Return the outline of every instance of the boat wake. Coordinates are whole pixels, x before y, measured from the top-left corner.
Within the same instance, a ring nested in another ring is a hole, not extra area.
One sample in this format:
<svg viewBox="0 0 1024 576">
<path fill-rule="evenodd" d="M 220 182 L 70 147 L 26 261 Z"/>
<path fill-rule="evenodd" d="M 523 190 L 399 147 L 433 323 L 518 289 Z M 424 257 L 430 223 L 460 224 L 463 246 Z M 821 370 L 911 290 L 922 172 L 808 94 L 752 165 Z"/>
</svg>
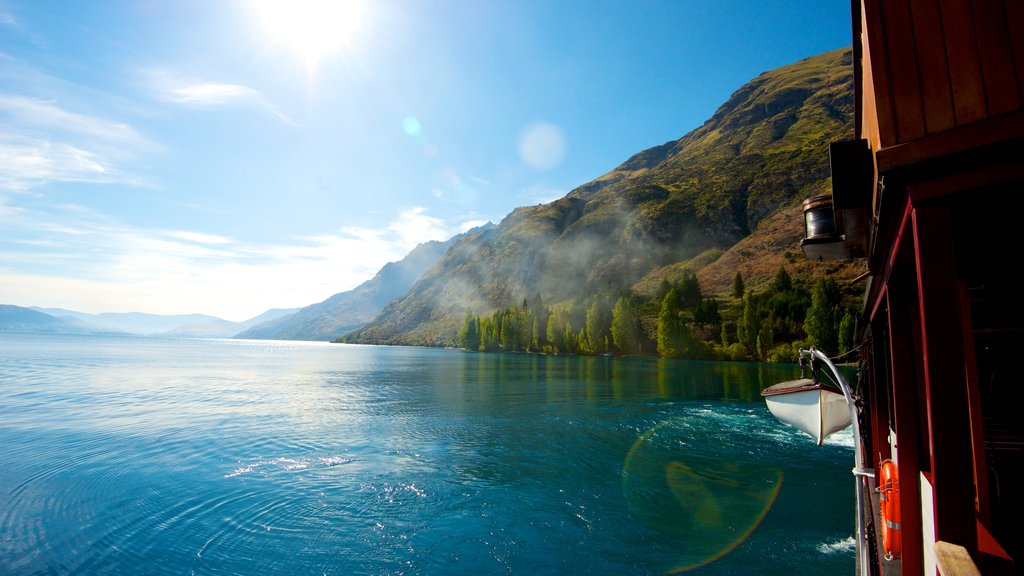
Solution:
<svg viewBox="0 0 1024 576">
<path fill-rule="evenodd" d="M 820 553 L 827 554 L 848 553 L 854 551 L 856 543 L 854 537 L 850 536 L 850 537 L 832 542 L 826 542 L 819 544 L 817 548 Z"/>
</svg>

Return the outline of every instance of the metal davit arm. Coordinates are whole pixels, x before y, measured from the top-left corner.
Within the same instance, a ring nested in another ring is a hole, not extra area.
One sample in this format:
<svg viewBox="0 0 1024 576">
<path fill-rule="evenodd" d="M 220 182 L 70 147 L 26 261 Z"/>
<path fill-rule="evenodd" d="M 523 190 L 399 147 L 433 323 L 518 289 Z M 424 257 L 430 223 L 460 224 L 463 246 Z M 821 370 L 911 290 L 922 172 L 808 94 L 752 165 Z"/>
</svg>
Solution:
<svg viewBox="0 0 1024 576">
<path fill-rule="evenodd" d="M 848 383 L 828 356 L 813 347 L 806 350 L 800 349 L 800 355 L 821 361 L 829 370 L 843 393 L 850 413 L 853 430 L 855 459 L 855 465 L 852 471 L 855 478 L 856 490 L 856 526 L 857 536 L 856 553 L 857 573 L 861 576 L 870 576 L 873 571 L 863 520 L 864 510 L 864 502 L 870 502 L 870 496 L 868 492 L 867 477 L 874 477 L 874 470 L 864 468 L 864 458 L 861 447 L 861 436 L 857 410 L 852 391 Z"/>
</svg>

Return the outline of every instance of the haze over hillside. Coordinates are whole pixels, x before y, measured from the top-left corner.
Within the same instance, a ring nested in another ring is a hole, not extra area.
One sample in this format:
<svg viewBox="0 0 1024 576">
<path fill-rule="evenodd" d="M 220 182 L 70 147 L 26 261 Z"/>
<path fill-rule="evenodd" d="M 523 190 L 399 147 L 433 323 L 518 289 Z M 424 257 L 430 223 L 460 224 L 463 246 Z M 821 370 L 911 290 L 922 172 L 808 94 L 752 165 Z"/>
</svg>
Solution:
<svg viewBox="0 0 1024 576">
<path fill-rule="evenodd" d="M 351 290 L 333 295 L 325 301 L 305 307 L 295 313 L 256 325 L 237 335 L 237 338 L 270 339 L 329 340 L 361 327 L 369 322 L 393 299 L 404 295 L 420 276 L 442 257 L 450 245 L 462 236 L 457 236 L 445 242 L 433 241 L 420 244 L 400 261 L 388 263 L 372 278 Z M 489 224 L 475 230 L 482 230 L 494 225 Z"/>
<path fill-rule="evenodd" d="M 853 97 L 850 48 L 815 56 L 760 75 L 737 90 L 704 125 L 677 140 L 640 152 L 609 173 L 579 187 L 555 202 L 515 209 L 497 227 L 464 236 L 405 295 L 388 305 L 376 320 L 345 338 L 351 342 L 451 345 L 466 309 L 479 313 L 516 304 L 538 292 L 547 304 L 569 303 L 592 294 L 613 295 L 624 290 L 651 292 L 660 279 L 677 277 L 685 268 L 697 272 L 707 292 L 724 291 L 738 268 L 756 285 L 789 261 L 797 275 L 816 275 L 827 271 L 850 277 L 856 274 L 853 264 L 811 263 L 798 254 L 800 200 L 829 190 L 828 143 L 852 135 Z"/>
</svg>

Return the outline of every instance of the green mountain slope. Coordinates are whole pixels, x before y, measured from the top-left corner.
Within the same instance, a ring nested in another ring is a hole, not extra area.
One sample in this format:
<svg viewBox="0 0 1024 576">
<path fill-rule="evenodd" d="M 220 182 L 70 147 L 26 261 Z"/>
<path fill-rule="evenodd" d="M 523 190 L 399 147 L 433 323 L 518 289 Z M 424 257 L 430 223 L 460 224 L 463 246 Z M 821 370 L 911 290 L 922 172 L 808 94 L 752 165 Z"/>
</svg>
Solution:
<svg viewBox="0 0 1024 576">
<path fill-rule="evenodd" d="M 762 74 L 739 89 L 705 124 L 679 139 L 638 153 L 611 172 L 577 188 L 563 198 L 545 205 L 517 208 L 495 228 L 463 238 L 401 298 L 391 303 L 372 323 L 348 336 L 346 341 L 440 345 L 452 343 L 466 308 L 478 313 L 516 304 L 538 292 L 547 304 L 576 302 L 591 294 L 611 295 L 629 289 L 641 292 L 656 281 L 690 268 L 706 283 L 705 291 L 725 291 L 736 269 L 748 265 L 754 286 L 779 268 L 763 271 L 752 263 L 784 261 L 785 252 L 799 253 L 800 224 L 798 203 L 803 199 L 829 189 L 828 143 L 852 135 L 853 101 L 851 50 L 842 49 L 817 56 Z M 814 275 L 825 269 L 821 264 L 805 263 L 800 272 Z M 795 226 L 771 217 L 796 210 Z"/>
</svg>

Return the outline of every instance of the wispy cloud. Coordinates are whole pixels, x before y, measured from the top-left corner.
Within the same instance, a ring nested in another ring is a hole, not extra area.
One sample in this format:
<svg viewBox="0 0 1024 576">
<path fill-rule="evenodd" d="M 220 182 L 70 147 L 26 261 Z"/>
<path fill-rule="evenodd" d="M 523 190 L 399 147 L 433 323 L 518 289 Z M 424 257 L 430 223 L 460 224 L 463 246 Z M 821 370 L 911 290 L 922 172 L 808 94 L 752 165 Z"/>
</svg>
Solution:
<svg viewBox="0 0 1024 576">
<path fill-rule="evenodd" d="M 20 144 L 0 142 L 0 189 L 15 190 L 24 190 L 53 181 L 69 182 L 114 183 L 132 179 L 123 173 L 110 161 L 96 153 L 65 143 L 56 143 L 46 140 L 36 140 Z"/>
<path fill-rule="evenodd" d="M 18 24 L 17 20 L 11 13 L 7 12 L 0 8 L 0 24 L 13 26 Z"/>
<path fill-rule="evenodd" d="M 238 107 L 259 109 L 267 112 L 290 125 L 295 123 L 284 114 L 261 92 L 246 85 L 217 82 L 180 77 L 164 70 L 148 71 L 146 75 L 150 89 L 157 98 L 166 102 L 199 109 L 209 109 L 225 107 Z"/>
<path fill-rule="evenodd" d="M 69 111 L 59 106 L 55 101 L 38 99 L 17 95 L 0 94 L 0 113 L 22 123 L 42 128 L 81 135 L 96 140 L 137 144 L 145 142 L 145 138 L 127 124 Z"/>
<path fill-rule="evenodd" d="M 488 220 L 479 219 L 475 219 L 462 222 L 458 227 L 458 232 L 463 233 L 468 231 L 472 229 L 483 225 L 488 223 Z"/>
<path fill-rule="evenodd" d="M 403 210 L 394 221 L 382 228 L 345 227 L 341 231 L 346 235 L 363 243 L 392 246 L 403 255 L 420 243 L 430 240 L 445 240 L 452 235 L 451 229 L 445 225 L 441 219 L 427 215 L 425 207 L 414 207 Z"/>
<path fill-rule="evenodd" d="M 13 190 L 25 190 L 51 182 L 123 183 L 141 184 L 143 180 L 129 171 L 126 167 L 140 151 L 159 148 L 127 124 L 69 110 L 54 101 L 18 95 L 0 93 L 0 189 Z"/>
<path fill-rule="evenodd" d="M 54 206 L 46 210 L 6 209 L 0 203 L 0 227 L 11 233 L 0 239 L 0 303 L 55 306 L 91 311 L 205 312 L 236 320 L 246 319 L 272 307 L 306 306 L 366 281 L 387 262 L 401 259 L 418 243 L 433 239 L 446 239 L 459 230 L 456 224 L 449 229 L 440 219 L 428 215 L 423 208 L 409 208 L 398 213 L 393 220 L 377 228 L 345 228 L 337 232 L 264 243 L 252 243 L 202 231 L 189 230 L 141 229 L 78 206 Z"/>
</svg>

